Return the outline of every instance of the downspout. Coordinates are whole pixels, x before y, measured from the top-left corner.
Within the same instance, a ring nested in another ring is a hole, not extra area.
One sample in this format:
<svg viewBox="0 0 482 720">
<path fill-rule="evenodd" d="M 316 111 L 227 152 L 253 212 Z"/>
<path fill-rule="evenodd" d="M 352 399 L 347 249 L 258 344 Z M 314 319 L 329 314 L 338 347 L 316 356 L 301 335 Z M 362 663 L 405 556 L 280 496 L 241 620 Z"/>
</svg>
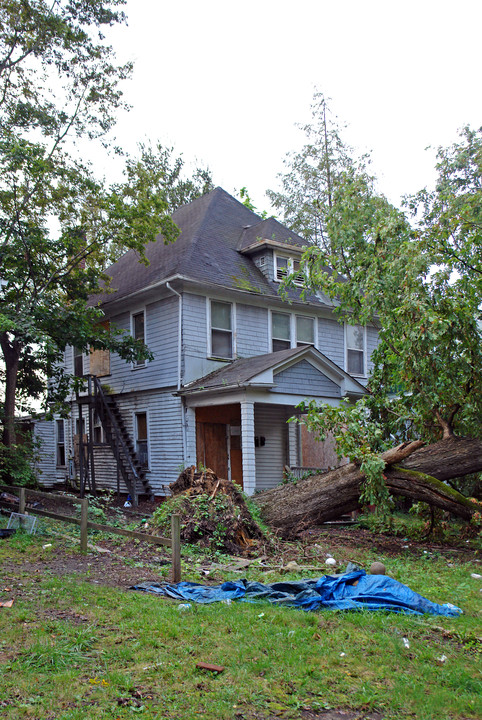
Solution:
<svg viewBox="0 0 482 720">
<path fill-rule="evenodd" d="M 166 288 L 179 297 L 178 309 L 179 307 L 178 316 L 178 362 L 177 385 L 177 391 L 181 389 L 182 357 L 182 312 L 183 310 L 182 295 L 171 286 L 169 282 L 166 282 Z M 183 456 L 183 464 L 186 460 L 187 454 L 187 441 L 185 419 L 185 401 L 183 397 L 181 399 L 181 422 L 182 434 Z"/>
</svg>

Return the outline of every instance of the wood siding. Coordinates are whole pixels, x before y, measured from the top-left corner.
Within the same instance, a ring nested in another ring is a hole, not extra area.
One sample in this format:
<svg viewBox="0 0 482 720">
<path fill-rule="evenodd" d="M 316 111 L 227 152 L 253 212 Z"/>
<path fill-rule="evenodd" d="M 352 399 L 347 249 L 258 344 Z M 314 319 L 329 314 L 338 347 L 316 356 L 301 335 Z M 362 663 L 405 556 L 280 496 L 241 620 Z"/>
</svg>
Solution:
<svg viewBox="0 0 482 720">
<path fill-rule="evenodd" d="M 304 395 L 308 397 L 314 396 L 319 397 L 340 397 L 340 387 L 305 360 L 301 360 L 300 362 L 274 375 L 275 386 L 272 391 L 275 392 L 282 392 L 288 394 Z"/>
<path fill-rule="evenodd" d="M 275 486 L 282 481 L 284 466 L 289 463 L 288 444 L 288 432 L 287 419 L 292 415 L 293 409 L 284 407 L 264 405 L 256 403 L 255 408 L 255 437 L 264 438 L 264 446 L 255 447 L 256 469 L 256 490 L 264 490 Z"/>
</svg>

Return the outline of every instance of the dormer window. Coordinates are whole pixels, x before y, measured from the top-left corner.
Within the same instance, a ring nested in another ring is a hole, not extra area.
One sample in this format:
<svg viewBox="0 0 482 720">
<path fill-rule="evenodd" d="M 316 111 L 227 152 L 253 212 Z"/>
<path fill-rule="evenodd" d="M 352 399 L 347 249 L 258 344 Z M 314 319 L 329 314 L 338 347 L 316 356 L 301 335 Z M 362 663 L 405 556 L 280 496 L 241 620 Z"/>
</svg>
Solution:
<svg viewBox="0 0 482 720">
<path fill-rule="evenodd" d="M 305 278 L 303 272 L 301 271 L 300 260 L 288 255 L 280 255 L 276 253 L 275 256 L 275 280 L 279 282 L 283 280 L 289 275 L 294 275 L 294 283 L 297 285 L 303 285 Z"/>
</svg>

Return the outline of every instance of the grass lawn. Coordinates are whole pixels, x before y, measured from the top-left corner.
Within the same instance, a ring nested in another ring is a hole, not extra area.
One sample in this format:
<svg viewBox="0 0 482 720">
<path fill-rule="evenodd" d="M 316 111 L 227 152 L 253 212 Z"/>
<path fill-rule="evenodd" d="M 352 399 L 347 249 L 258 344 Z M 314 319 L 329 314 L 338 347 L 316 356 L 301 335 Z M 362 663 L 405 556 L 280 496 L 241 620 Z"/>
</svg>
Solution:
<svg viewBox="0 0 482 720">
<path fill-rule="evenodd" d="M 363 546 L 338 538 L 335 556 L 368 564 L 377 558 L 386 564 L 388 573 L 436 603 L 450 602 L 462 608 L 465 614 L 456 618 L 375 613 L 305 612 L 263 604 L 244 603 L 195 605 L 189 611 L 178 610 L 178 603 L 127 590 L 129 578 L 161 580 L 168 566 L 161 564 L 159 550 L 141 548 L 118 541 L 109 557 L 93 551 L 83 558 L 74 543 L 51 534 L 52 524 L 43 522 L 43 532 L 34 537 L 18 534 L 0 542 L 0 600 L 15 599 L 12 608 L 0 607 L 0 715 L 3 720 L 56 720 L 136 718 L 166 720 L 223 719 L 326 718 L 384 718 L 455 719 L 480 717 L 482 690 L 480 679 L 480 606 L 482 581 L 471 577 L 471 573 L 482 573 L 477 551 L 423 550 L 423 544 L 410 544 L 386 556 L 377 548 L 377 535 Z M 282 574 L 277 570 L 265 571 L 254 563 L 240 575 L 218 569 L 210 573 L 210 583 L 244 576 L 264 582 L 320 576 L 320 572 Z M 313 565 L 316 552 L 322 564 L 332 544 L 328 532 L 289 547 L 302 565 Z M 184 548 L 184 579 L 200 580 L 198 558 Z M 198 661 L 224 666 L 224 671 L 218 674 L 195 668 Z M 109 563 L 109 586 L 103 583 Z M 117 572 L 119 588 L 110 581 Z M 116 552 L 119 557 L 117 566 L 111 563 Z"/>
</svg>

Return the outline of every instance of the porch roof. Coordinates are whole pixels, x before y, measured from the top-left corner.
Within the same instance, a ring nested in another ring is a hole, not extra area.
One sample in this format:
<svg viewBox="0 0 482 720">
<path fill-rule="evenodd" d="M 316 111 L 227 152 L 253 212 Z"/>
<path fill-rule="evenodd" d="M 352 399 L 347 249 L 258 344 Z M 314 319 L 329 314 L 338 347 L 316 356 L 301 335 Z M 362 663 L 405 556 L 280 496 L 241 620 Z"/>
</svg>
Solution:
<svg viewBox="0 0 482 720">
<path fill-rule="evenodd" d="M 235 360 L 213 372 L 188 384 L 181 389 L 178 394 L 186 396 L 190 396 L 201 393 L 214 393 L 250 387 L 266 388 L 268 390 L 275 384 L 274 376 L 283 370 L 304 360 L 308 360 L 319 372 L 325 375 L 333 382 L 340 386 L 341 395 L 350 394 L 360 396 L 366 393 L 364 386 L 338 366 L 322 353 L 312 346 L 301 346 L 276 352 Z"/>
</svg>

